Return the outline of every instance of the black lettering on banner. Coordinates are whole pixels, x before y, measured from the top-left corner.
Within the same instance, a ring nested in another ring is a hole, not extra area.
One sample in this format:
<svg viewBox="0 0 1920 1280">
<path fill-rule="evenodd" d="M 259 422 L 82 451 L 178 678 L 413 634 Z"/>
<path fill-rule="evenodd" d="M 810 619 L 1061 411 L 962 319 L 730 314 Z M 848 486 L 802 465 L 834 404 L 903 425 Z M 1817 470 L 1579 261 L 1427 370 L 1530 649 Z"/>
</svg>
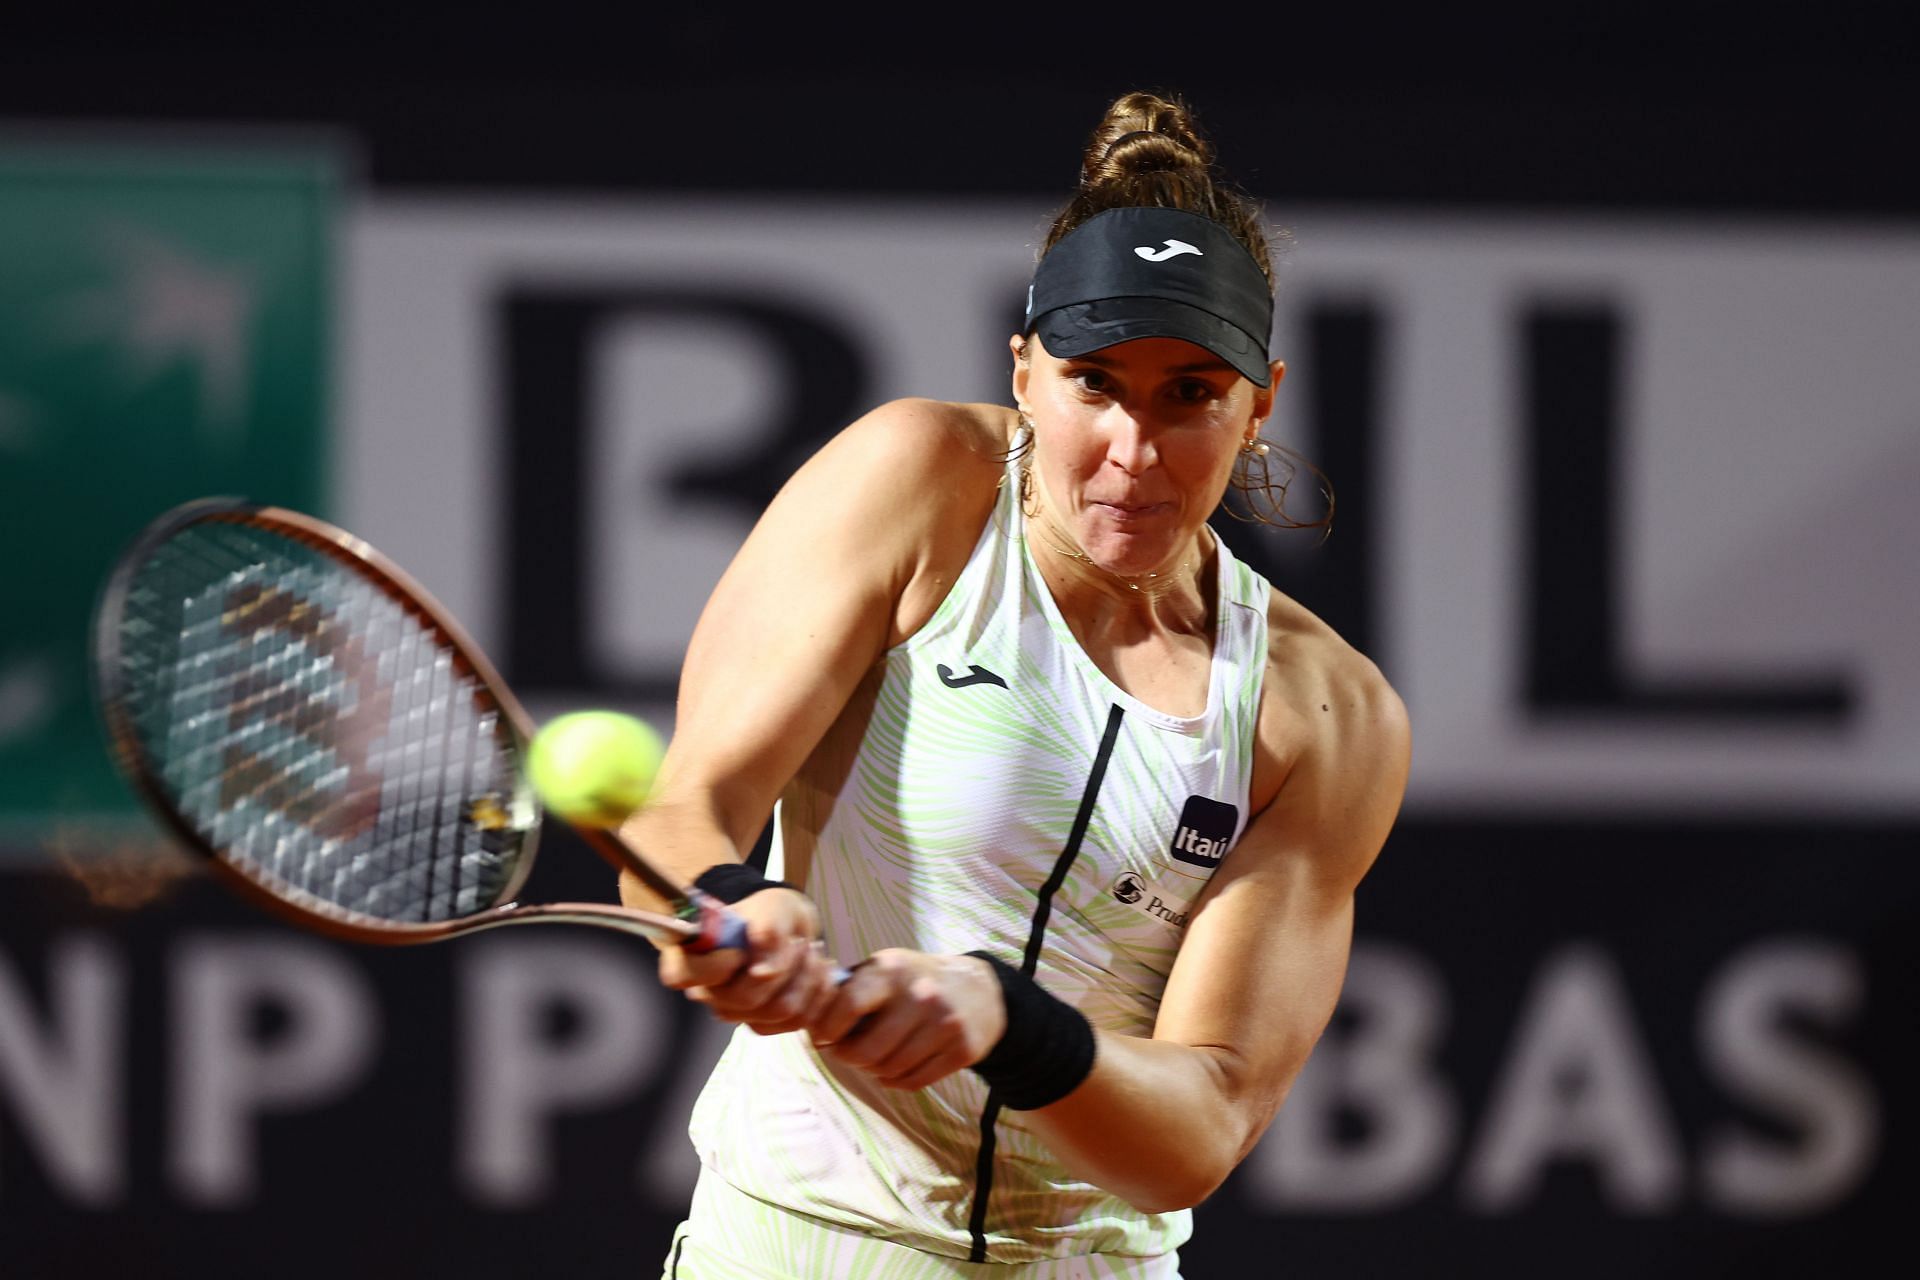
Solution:
<svg viewBox="0 0 1920 1280">
<path fill-rule="evenodd" d="M 1521 317 L 1527 497 L 1525 688 L 1528 708 L 1535 716 L 1600 711 L 1617 718 L 1647 717 L 1812 722 L 1838 726 L 1856 702 L 1852 684 L 1843 678 L 1759 681 L 1647 679 L 1630 674 L 1622 652 L 1621 417 L 1623 319 L 1612 305 L 1534 306 Z"/>
<path fill-rule="evenodd" d="M 635 287 L 598 289 L 524 285 L 506 289 L 497 306 L 502 332 L 507 482 L 501 494 L 507 591 L 502 666 L 521 693 L 547 688 L 616 694 L 637 700 L 670 701 L 677 686 L 677 670 L 667 668 L 624 682 L 597 668 L 590 654 L 587 585 L 591 576 L 590 504 L 583 499 L 593 461 L 587 454 L 594 340 L 608 325 L 644 318 L 726 322 L 749 327 L 764 340 L 780 367 L 784 391 L 777 416 L 764 424 L 758 444 L 747 452 L 732 448 L 677 471 L 667 484 L 677 501 L 734 506 L 747 522 L 756 517 L 784 481 L 825 439 L 867 407 L 868 362 L 847 328 L 822 312 L 752 294 Z"/>
</svg>

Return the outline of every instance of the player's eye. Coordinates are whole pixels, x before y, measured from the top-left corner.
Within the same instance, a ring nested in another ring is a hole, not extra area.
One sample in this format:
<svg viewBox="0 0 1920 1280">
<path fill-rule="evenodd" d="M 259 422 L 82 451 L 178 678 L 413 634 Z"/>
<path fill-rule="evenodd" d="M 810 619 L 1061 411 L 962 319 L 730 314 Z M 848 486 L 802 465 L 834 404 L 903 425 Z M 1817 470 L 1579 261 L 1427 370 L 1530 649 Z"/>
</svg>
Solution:
<svg viewBox="0 0 1920 1280">
<path fill-rule="evenodd" d="M 1067 377 L 1078 384 L 1083 391 L 1099 394 L 1104 394 L 1112 389 L 1113 383 L 1106 371 L 1095 366 L 1088 366 L 1069 371 Z"/>
<path fill-rule="evenodd" d="M 1182 379 L 1174 385 L 1173 392 L 1175 398 L 1183 403 L 1192 404 L 1203 403 L 1215 397 L 1216 392 L 1212 384 L 1200 379 Z"/>
</svg>

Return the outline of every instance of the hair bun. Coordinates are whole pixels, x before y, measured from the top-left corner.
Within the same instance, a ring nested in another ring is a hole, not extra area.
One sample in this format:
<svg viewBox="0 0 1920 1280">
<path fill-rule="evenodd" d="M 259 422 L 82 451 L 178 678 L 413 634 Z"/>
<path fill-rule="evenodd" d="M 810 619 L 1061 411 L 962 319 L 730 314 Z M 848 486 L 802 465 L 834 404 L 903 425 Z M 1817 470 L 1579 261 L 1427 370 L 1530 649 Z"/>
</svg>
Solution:
<svg viewBox="0 0 1920 1280">
<path fill-rule="evenodd" d="M 1138 91 L 1115 100 L 1093 132 L 1082 161 L 1082 188 L 1121 183 L 1143 174 L 1208 169 L 1213 161 L 1213 148 L 1199 132 L 1185 104 Z"/>
</svg>

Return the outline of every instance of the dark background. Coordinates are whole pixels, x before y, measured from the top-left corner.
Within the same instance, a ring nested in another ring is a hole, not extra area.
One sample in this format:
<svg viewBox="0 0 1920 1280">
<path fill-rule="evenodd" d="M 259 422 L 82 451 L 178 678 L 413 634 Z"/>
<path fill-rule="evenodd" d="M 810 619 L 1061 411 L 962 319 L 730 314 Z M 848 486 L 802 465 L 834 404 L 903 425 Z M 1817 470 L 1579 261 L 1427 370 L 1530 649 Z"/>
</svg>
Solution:
<svg viewBox="0 0 1920 1280">
<path fill-rule="evenodd" d="M 23 120 L 205 122 L 345 129 L 363 149 L 366 180 L 378 191 L 468 188 L 630 192 L 792 190 L 1049 194 L 1065 190 L 1086 131 L 1104 103 L 1128 88 L 1176 89 L 1194 101 L 1240 181 L 1270 198 L 1383 204 L 1913 215 L 1920 188 L 1909 160 L 1917 59 L 1904 5 L 1891 4 L 1575 3 L 1548 6 L 1352 4 L 1199 13 L 1114 7 L 990 12 L 983 6 L 859 9 L 713 7 L 703 15 L 571 8 L 385 10 L 365 5 L 233 10 L 123 6 L 10 13 L 0 56 L 0 116 Z"/>
</svg>

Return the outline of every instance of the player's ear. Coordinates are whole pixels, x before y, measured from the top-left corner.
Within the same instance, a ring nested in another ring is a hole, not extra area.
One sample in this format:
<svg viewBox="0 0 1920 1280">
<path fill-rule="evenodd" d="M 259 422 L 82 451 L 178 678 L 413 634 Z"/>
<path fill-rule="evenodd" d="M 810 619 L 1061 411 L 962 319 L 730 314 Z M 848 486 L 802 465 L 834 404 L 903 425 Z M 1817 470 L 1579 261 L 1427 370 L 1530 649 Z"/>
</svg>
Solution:
<svg viewBox="0 0 1920 1280">
<path fill-rule="evenodd" d="M 1016 333 L 1010 338 L 1009 347 L 1014 359 L 1012 378 L 1012 388 L 1015 404 L 1025 405 L 1027 399 L 1027 390 L 1031 369 L 1028 340 L 1023 334 Z"/>
<path fill-rule="evenodd" d="M 1270 382 L 1266 388 L 1256 387 L 1252 416 L 1263 422 L 1271 416 L 1275 393 L 1283 379 L 1286 368 L 1284 361 L 1276 360 L 1271 362 Z"/>
<path fill-rule="evenodd" d="M 1281 390 L 1281 380 L 1286 374 L 1286 361 L 1273 361 L 1273 374 L 1267 378 L 1267 386 L 1255 386 L 1254 391 L 1254 416 L 1264 422 L 1273 415 L 1273 392 Z"/>
</svg>

